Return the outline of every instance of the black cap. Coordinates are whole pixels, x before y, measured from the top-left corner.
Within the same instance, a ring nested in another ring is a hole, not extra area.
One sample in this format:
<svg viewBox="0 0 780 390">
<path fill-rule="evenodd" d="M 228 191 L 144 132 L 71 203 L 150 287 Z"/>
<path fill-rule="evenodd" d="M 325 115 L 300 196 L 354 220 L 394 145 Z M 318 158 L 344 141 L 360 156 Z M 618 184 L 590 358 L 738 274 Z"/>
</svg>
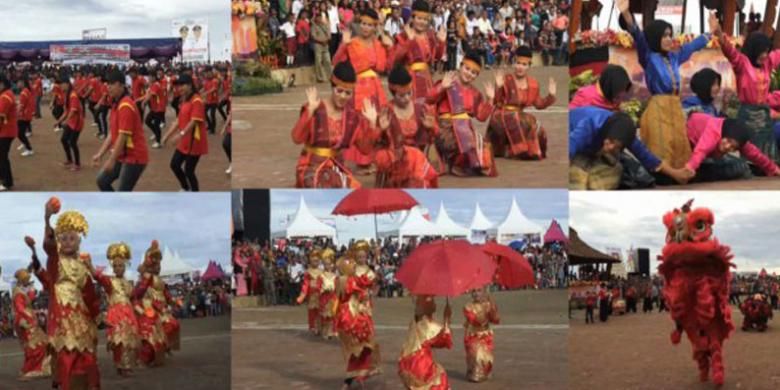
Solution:
<svg viewBox="0 0 780 390">
<path fill-rule="evenodd" d="M 391 72 L 388 77 L 388 83 L 392 85 L 405 86 L 412 82 L 412 77 L 403 65 L 399 63 L 399 64 L 395 66 Z"/>
<path fill-rule="evenodd" d="M 516 49 L 515 53 L 516 57 L 532 57 L 532 53 L 531 49 L 527 46 L 520 46 Z"/>
<path fill-rule="evenodd" d="M 115 83 L 120 83 L 124 84 L 125 82 L 125 77 L 124 73 L 118 70 L 114 69 L 107 72 L 106 73 L 104 77 L 104 81 L 110 84 Z"/>
<path fill-rule="evenodd" d="M 354 69 L 349 61 L 344 61 L 337 64 L 336 65 L 333 70 L 333 76 L 339 80 L 343 82 L 350 83 L 356 82 L 356 74 Z"/>
<path fill-rule="evenodd" d="M 189 75 L 185 74 L 180 74 L 177 78 L 175 82 L 176 85 L 190 84 L 190 85 L 194 84 L 193 78 Z"/>
<path fill-rule="evenodd" d="M 379 17 L 377 13 L 374 9 L 369 8 L 362 12 L 362 16 L 366 16 L 371 18 L 377 21 L 379 20 Z"/>
<path fill-rule="evenodd" d="M 428 2 L 424 0 L 415 0 L 412 5 L 412 11 L 423 12 L 430 13 L 430 6 Z"/>
</svg>

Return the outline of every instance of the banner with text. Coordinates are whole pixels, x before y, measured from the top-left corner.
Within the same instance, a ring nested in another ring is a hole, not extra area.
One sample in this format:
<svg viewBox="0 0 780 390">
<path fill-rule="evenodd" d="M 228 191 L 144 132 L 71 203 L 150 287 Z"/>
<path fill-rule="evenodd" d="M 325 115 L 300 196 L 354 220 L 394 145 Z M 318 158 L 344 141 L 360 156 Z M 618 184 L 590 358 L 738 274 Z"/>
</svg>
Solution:
<svg viewBox="0 0 780 390">
<path fill-rule="evenodd" d="M 50 56 L 52 61 L 68 64 L 115 64 L 126 63 L 130 61 L 130 44 L 89 44 L 87 45 L 50 45 Z"/>
</svg>

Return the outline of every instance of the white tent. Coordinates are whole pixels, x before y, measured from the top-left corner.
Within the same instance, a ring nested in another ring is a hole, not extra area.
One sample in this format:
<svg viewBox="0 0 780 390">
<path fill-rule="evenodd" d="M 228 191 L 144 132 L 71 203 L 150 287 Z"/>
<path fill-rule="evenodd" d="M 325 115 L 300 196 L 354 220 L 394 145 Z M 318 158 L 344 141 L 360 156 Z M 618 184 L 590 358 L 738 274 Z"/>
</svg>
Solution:
<svg viewBox="0 0 780 390">
<path fill-rule="evenodd" d="M 298 209 L 292 221 L 287 227 L 284 233 L 285 238 L 298 237 L 327 237 L 335 239 L 337 230 L 333 227 L 322 222 L 311 213 L 303 197 L 301 195 Z"/>
<path fill-rule="evenodd" d="M 182 260 L 178 252 L 171 251 L 168 247 L 165 247 L 161 264 L 160 276 L 167 277 L 187 274 L 188 275 L 195 271 L 196 269 Z"/>
<path fill-rule="evenodd" d="M 475 210 L 469 227 L 469 233 L 468 240 L 473 243 L 484 243 L 492 230 L 494 230 L 494 225 L 486 217 L 481 210 L 479 203 L 476 204 Z"/>
<path fill-rule="evenodd" d="M 442 202 L 441 201 L 439 211 L 436 218 L 435 224 L 438 230 L 440 235 L 444 236 L 457 237 L 467 237 L 469 234 L 469 230 L 453 221 L 449 216 Z"/>
<path fill-rule="evenodd" d="M 399 240 L 403 240 L 404 237 L 433 236 L 441 235 L 437 227 L 431 222 L 423 217 L 422 213 L 419 206 L 414 206 L 408 213 L 399 226 L 399 228 L 382 234 L 382 236 L 398 236 Z"/>
<path fill-rule="evenodd" d="M 543 227 L 528 219 L 522 212 L 518 206 L 514 197 L 513 198 L 509 213 L 502 223 L 500 223 L 497 229 L 497 241 L 500 243 L 505 244 L 528 235 L 541 235 L 544 231 Z"/>
</svg>

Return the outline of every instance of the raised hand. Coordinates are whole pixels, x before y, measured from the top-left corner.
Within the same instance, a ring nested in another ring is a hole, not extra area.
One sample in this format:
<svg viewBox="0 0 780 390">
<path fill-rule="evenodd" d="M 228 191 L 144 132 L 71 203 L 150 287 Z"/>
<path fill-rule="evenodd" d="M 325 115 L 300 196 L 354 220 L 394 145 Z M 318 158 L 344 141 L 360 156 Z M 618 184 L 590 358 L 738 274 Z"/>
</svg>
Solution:
<svg viewBox="0 0 780 390">
<path fill-rule="evenodd" d="M 319 98 L 317 88 L 315 87 L 310 87 L 306 89 L 307 104 L 307 108 L 310 113 L 312 113 L 316 110 L 319 105 L 321 101 Z"/>
<path fill-rule="evenodd" d="M 548 91 L 549 95 L 554 96 L 556 96 L 557 90 L 557 84 L 554 78 L 550 77 L 548 83 Z"/>
<path fill-rule="evenodd" d="M 456 72 L 452 71 L 446 73 L 445 74 L 442 80 L 442 84 L 441 84 L 443 88 L 447 88 L 451 87 L 455 80 L 456 76 Z"/>
<path fill-rule="evenodd" d="M 378 117 L 378 113 L 376 108 L 371 100 L 364 101 L 364 106 L 362 112 L 363 116 L 368 120 L 371 125 L 375 125 Z"/>
<path fill-rule="evenodd" d="M 383 109 L 381 114 L 378 119 L 378 127 L 382 130 L 384 130 L 390 127 L 390 123 L 389 110 L 385 109 Z"/>
<path fill-rule="evenodd" d="M 712 34 L 718 34 L 720 31 L 720 25 L 717 17 L 715 12 L 710 12 L 708 17 L 708 21 L 709 29 Z"/>
<path fill-rule="evenodd" d="M 495 75 L 495 83 L 498 88 L 503 87 L 505 80 L 505 72 L 502 70 L 496 70 Z"/>
<path fill-rule="evenodd" d="M 493 83 L 487 82 L 484 84 L 485 94 L 488 99 L 492 101 L 494 99 L 495 95 L 495 86 Z"/>
<path fill-rule="evenodd" d="M 446 42 L 447 36 L 447 31 L 444 25 L 442 25 L 438 31 L 436 36 L 440 42 Z"/>
<path fill-rule="evenodd" d="M 348 25 L 342 32 L 342 36 L 341 43 L 345 44 L 349 44 L 351 42 L 352 38 L 352 31 L 351 29 Z"/>
</svg>

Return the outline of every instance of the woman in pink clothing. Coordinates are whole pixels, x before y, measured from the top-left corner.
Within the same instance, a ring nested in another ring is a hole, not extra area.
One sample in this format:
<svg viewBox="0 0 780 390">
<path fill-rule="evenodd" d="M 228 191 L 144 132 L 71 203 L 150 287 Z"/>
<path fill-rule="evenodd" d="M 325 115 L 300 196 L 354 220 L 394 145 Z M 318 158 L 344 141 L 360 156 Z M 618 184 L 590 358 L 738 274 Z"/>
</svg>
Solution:
<svg viewBox="0 0 780 390">
<path fill-rule="evenodd" d="M 780 168 L 751 142 L 752 131 L 740 122 L 734 119 L 720 118 L 697 112 L 690 115 L 687 121 L 687 134 L 693 150 L 690 159 L 685 165 L 685 169 L 696 175 L 694 181 L 712 181 L 744 178 L 750 176 L 750 169 L 745 162 L 730 155 L 730 153 L 739 152 L 741 157 L 753 164 L 768 176 L 780 176 Z"/>
<path fill-rule="evenodd" d="M 620 105 L 627 97 L 632 87 L 632 83 L 625 69 L 618 65 L 607 65 L 602 72 L 597 83 L 580 89 L 575 94 L 569 104 L 569 108 L 572 109 L 584 106 L 594 106 L 612 111 L 618 111 Z"/>
<path fill-rule="evenodd" d="M 770 108 L 771 101 L 777 101 L 770 94 L 769 89 L 772 71 L 780 66 L 780 49 L 772 50 L 772 40 L 761 32 L 754 32 L 747 38 L 741 51 L 737 51 L 728 39 L 719 31 L 715 33 L 720 42 L 723 54 L 731 64 L 737 80 L 737 89 L 738 97 L 741 103 L 737 118 L 740 122 L 747 123 L 754 132 L 753 142 L 765 155 L 777 162 L 779 157 L 775 133 L 780 135 L 780 130 L 774 129 Z"/>
</svg>

